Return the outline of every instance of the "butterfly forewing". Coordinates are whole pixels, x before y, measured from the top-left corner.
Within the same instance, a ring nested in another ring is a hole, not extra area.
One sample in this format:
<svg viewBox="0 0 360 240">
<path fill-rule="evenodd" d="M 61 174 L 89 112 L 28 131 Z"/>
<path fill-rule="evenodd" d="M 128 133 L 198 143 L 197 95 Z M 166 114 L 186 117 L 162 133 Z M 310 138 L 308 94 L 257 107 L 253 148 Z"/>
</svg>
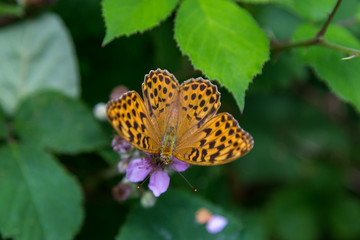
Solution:
<svg viewBox="0 0 360 240">
<path fill-rule="evenodd" d="M 227 163 L 245 155 L 253 148 L 254 144 L 252 136 L 241 128 L 236 120 L 228 113 L 221 113 L 211 119 L 207 122 L 187 139 L 184 139 L 182 143 L 176 146 L 174 156 L 179 159 L 188 163 L 198 165 L 215 165 Z"/>
<path fill-rule="evenodd" d="M 111 100 L 107 105 L 107 116 L 111 124 L 121 137 L 139 149 L 149 153 L 159 153 L 161 150 L 161 141 L 159 131 L 156 126 L 153 126 L 148 113 L 139 94 L 134 91 L 130 91 L 121 96 L 119 99 Z"/>
<path fill-rule="evenodd" d="M 177 142 L 180 143 L 188 138 L 207 121 L 211 119 L 215 115 L 218 110 L 220 106 L 220 94 L 217 89 L 217 87 L 207 80 L 200 78 L 195 79 L 191 79 L 186 81 L 180 86 L 179 101 L 180 109 L 179 119 L 180 119 L 177 130 Z"/>
<path fill-rule="evenodd" d="M 167 71 L 158 69 L 156 71 L 152 71 L 145 76 L 144 82 L 142 86 L 145 105 L 148 111 L 153 124 L 158 127 L 160 131 L 159 133 L 162 137 L 166 132 L 171 116 L 172 110 L 175 106 L 178 96 L 179 86 L 178 82 L 174 76 Z M 173 116 L 173 117 L 177 118 L 177 116 Z"/>
</svg>

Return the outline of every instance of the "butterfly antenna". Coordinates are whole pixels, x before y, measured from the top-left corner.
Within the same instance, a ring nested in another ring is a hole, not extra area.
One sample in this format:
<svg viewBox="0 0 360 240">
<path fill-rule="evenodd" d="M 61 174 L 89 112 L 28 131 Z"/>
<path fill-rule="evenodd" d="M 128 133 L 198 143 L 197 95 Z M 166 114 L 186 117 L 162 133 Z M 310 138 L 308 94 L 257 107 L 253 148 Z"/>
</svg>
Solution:
<svg viewBox="0 0 360 240">
<path fill-rule="evenodd" d="M 193 185 L 185 178 L 181 172 L 178 172 L 179 174 L 188 184 L 196 193 L 197 191 L 197 189 L 193 187 Z"/>
<path fill-rule="evenodd" d="M 136 187 L 139 189 L 140 189 L 143 184 L 149 179 L 151 174 L 149 174 L 143 181 L 141 184 Z"/>
</svg>

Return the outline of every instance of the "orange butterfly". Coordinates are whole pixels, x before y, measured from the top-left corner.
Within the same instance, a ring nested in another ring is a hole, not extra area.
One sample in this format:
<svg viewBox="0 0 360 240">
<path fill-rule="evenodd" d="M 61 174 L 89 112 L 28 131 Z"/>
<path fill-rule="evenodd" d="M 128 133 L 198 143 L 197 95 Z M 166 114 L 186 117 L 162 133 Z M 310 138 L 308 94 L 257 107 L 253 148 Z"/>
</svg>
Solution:
<svg viewBox="0 0 360 240">
<path fill-rule="evenodd" d="M 220 106 L 220 94 L 216 86 L 209 81 L 201 78 L 187 80 L 180 85 L 175 77 L 166 70 L 157 69 L 146 75 L 142 86 L 144 102 L 136 91 L 130 91 L 124 94 L 118 99 L 110 101 L 107 105 L 107 116 L 110 122 L 119 135 L 137 148 L 147 153 L 160 154 L 160 161 L 166 165 L 172 163 L 172 156 L 186 163 L 198 165 L 215 165 L 227 163 L 245 155 L 253 148 L 254 144 L 252 136 L 241 128 L 236 120 L 228 113 L 216 114 Z"/>
</svg>

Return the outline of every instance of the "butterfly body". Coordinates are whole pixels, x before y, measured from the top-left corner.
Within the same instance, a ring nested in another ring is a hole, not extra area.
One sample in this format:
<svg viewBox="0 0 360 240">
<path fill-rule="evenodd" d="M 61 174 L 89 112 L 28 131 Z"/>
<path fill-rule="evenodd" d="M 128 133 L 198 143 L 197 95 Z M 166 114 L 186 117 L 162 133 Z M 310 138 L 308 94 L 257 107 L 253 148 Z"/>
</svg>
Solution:
<svg viewBox="0 0 360 240">
<path fill-rule="evenodd" d="M 172 163 L 172 157 L 191 164 L 200 165 L 215 165 L 227 163 L 245 155 L 253 148 L 254 144 L 252 136 L 241 128 L 236 120 L 228 113 L 216 114 L 220 106 L 220 94 L 215 86 L 210 81 L 200 78 L 187 80 L 180 85 L 174 76 L 165 70 L 158 69 L 146 75 L 142 87 L 144 101 L 136 91 L 128 91 L 118 99 L 111 100 L 107 105 L 107 114 L 109 121 L 120 136 L 142 151 L 152 154 L 160 154 L 160 160 L 164 165 Z"/>
<path fill-rule="evenodd" d="M 172 163 L 173 151 L 175 147 L 175 131 L 174 127 L 170 127 L 167 134 L 164 137 L 164 139 L 162 145 L 161 152 L 160 156 L 162 161 L 165 165 Z"/>
</svg>

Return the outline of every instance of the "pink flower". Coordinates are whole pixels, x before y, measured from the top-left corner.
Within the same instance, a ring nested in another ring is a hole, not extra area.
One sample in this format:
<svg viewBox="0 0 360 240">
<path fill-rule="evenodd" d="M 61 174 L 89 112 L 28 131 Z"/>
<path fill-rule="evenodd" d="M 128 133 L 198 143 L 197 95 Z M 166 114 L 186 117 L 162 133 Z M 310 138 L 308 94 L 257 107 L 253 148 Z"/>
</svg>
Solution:
<svg viewBox="0 0 360 240">
<path fill-rule="evenodd" d="M 169 176 L 167 172 L 164 168 L 164 165 L 160 164 L 156 159 L 159 158 L 155 155 L 150 155 L 146 157 L 139 159 L 135 159 L 130 162 L 126 170 L 126 177 L 129 181 L 134 182 L 142 182 L 150 173 L 150 182 L 148 186 L 151 191 L 153 192 L 154 196 L 158 197 L 167 190 L 170 182 Z M 173 163 L 169 164 L 169 166 L 176 171 L 179 172 L 185 171 L 190 165 L 177 159 L 173 156 Z"/>
<path fill-rule="evenodd" d="M 218 215 L 212 215 L 208 222 L 207 221 L 206 227 L 207 231 L 212 234 L 218 233 L 218 232 L 222 231 L 227 224 L 228 223 L 226 218 L 222 216 Z"/>
</svg>

